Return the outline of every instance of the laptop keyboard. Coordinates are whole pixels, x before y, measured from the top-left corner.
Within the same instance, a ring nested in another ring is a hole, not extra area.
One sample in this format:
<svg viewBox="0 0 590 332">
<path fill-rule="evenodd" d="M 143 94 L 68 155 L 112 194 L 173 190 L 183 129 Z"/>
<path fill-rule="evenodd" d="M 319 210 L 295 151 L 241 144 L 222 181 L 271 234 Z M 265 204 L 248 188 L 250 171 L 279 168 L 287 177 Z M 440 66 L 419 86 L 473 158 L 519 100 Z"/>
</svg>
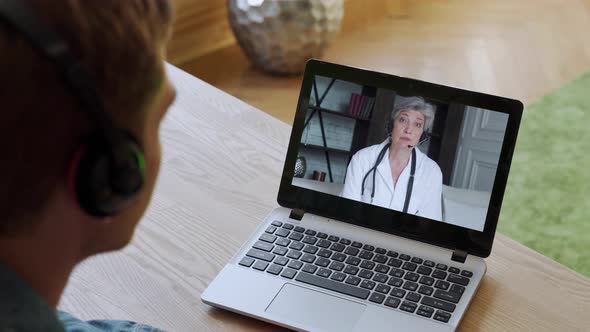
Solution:
<svg viewBox="0 0 590 332">
<path fill-rule="evenodd" d="M 279 221 L 273 221 L 252 247 L 240 261 L 239 265 L 333 291 L 381 305 L 447 323 L 451 317 L 473 273 L 468 271 L 424 259 L 323 233 Z"/>
</svg>

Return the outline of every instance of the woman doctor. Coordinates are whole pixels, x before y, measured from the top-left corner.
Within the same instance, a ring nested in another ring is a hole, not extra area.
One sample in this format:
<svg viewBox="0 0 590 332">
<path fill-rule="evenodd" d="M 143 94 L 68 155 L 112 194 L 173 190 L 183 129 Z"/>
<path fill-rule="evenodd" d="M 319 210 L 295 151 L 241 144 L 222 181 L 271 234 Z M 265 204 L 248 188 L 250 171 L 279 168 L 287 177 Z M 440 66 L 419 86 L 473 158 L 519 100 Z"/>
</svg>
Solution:
<svg viewBox="0 0 590 332">
<path fill-rule="evenodd" d="M 428 103 L 421 97 L 407 97 L 397 96 L 393 110 L 386 125 L 387 139 L 380 144 L 371 146 L 358 151 L 352 158 L 348 166 L 345 182 L 341 196 L 347 198 L 356 200 L 436 220 L 442 220 L 441 202 L 442 180 L 442 174 L 438 165 L 416 147 L 426 139 L 426 131 L 430 129 L 432 125 L 435 111 L 434 106 Z"/>
</svg>

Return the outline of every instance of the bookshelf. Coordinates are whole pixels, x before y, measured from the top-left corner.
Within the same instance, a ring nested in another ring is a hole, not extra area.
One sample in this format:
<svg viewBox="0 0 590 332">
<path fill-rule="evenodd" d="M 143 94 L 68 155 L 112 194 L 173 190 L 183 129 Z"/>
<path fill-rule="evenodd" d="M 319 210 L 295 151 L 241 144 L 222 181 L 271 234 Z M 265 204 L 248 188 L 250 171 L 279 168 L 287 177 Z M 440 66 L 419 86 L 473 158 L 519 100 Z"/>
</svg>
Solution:
<svg viewBox="0 0 590 332">
<path fill-rule="evenodd" d="M 311 144 L 304 143 L 300 143 L 300 146 L 308 148 L 317 149 L 330 152 L 340 153 L 349 154 L 350 152 L 350 150 L 339 149 L 335 148 L 325 147 L 321 145 Z"/>
<path fill-rule="evenodd" d="M 359 101 L 358 107 L 356 115 L 351 114 L 352 93 L 350 100 L 347 100 L 348 103 L 346 111 L 339 111 L 323 107 L 322 103 L 333 87 L 337 79 L 332 79 L 320 97 L 318 90 L 318 84 L 314 77 L 313 88 L 313 92 L 315 99 L 315 105 L 308 105 L 308 114 L 304 126 L 304 130 L 306 129 L 313 118 L 316 117 L 319 121 L 319 128 L 322 144 L 312 144 L 301 142 L 299 146 L 320 151 L 324 153 L 325 164 L 328 171 L 328 181 L 334 182 L 331 154 L 335 153 L 346 157 L 347 164 L 356 152 L 366 146 L 368 130 L 369 130 L 372 109 L 364 109 L 364 113 L 360 113 L 361 107 L 369 107 Z M 345 118 L 354 120 L 354 126 L 352 133 L 350 148 L 346 149 L 340 147 L 338 148 L 328 146 L 328 140 L 326 134 L 326 130 L 325 121 L 327 117 L 334 117 Z M 365 98 L 374 100 L 376 92 L 375 88 L 362 86 L 361 101 Z"/>
<path fill-rule="evenodd" d="M 309 106 L 308 109 L 319 111 L 329 114 L 334 114 L 338 116 L 355 119 L 355 120 L 362 121 L 368 121 L 371 119 L 365 118 L 360 118 L 356 116 L 346 113 L 340 111 L 336 111 L 320 107 L 313 106 Z"/>
</svg>

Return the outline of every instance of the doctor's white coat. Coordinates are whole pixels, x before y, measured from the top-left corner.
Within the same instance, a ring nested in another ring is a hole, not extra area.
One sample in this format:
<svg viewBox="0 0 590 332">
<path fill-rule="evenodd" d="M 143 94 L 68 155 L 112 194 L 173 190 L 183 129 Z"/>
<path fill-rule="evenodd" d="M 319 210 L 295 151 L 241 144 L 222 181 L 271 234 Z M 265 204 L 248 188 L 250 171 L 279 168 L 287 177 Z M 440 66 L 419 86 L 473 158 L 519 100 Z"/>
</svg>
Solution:
<svg viewBox="0 0 590 332">
<path fill-rule="evenodd" d="M 442 220 L 441 200 L 442 188 L 442 174 L 439 165 L 416 148 L 416 168 L 412 193 L 408 209 L 409 213 L 440 221 Z M 371 203 L 371 192 L 373 185 L 373 172 L 365 180 L 364 192 L 361 193 L 363 178 L 374 165 L 379 153 L 388 141 L 387 140 L 380 144 L 371 146 L 358 151 L 352 158 L 348 166 L 344 185 L 341 195 L 342 197 L 364 202 Z M 395 186 L 394 185 L 388 156 L 390 152 L 386 152 L 385 156 L 377 168 L 375 176 L 375 193 L 372 204 L 400 211 L 403 210 L 411 166 L 411 159 L 401 173 Z"/>
</svg>

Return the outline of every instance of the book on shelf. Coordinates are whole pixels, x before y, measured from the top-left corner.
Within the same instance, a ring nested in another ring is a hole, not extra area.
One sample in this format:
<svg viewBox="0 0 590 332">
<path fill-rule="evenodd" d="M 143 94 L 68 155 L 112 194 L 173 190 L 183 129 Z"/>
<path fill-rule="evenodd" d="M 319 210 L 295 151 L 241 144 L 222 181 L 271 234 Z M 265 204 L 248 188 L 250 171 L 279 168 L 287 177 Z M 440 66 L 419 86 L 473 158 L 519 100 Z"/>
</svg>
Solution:
<svg viewBox="0 0 590 332">
<path fill-rule="evenodd" d="M 369 119 L 370 117 L 371 112 L 375 102 L 375 98 L 367 96 L 364 96 L 363 101 L 363 103 L 361 107 L 360 114 L 358 114 L 358 118 L 363 119 Z"/>
<path fill-rule="evenodd" d="M 360 111 L 360 107 L 362 103 L 362 95 L 358 94 L 357 93 L 357 97 L 354 109 L 353 116 L 357 117 Z"/>
<path fill-rule="evenodd" d="M 367 119 L 369 116 L 374 104 L 374 98 L 360 94 L 352 93 L 350 99 L 347 111 L 348 114 L 356 118 L 363 119 Z"/>
<path fill-rule="evenodd" d="M 366 120 L 370 118 L 375 104 L 375 97 L 366 96 L 361 94 L 353 93 L 352 92 L 349 102 L 346 113 L 356 118 Z"/>
<path fill-rule="evenodd" d="M 360 117 L 361 109 L 364 103 L 365 97 L 364 95 L 359 95 L 359 98 L 358 103 L 356 109 L 355 117 Z"/>
<path fill-rule="evenodd" d="M 350 115 L 351 115 L 356 117 L 356 115 L 358 112 L 359 105 L 361 101 L 361 95 L 360 95 L 357 93 L 353 93 L 354 98 L 352 102 L 352 109 Z"/>
<path fill-rule="evenodd" d="M 354 116 L 355 106 L 358 98 L 358 94 L 352 93 L 350 97 L 349 103 L 348 106 L 347 113 L 352 116 L 353 114 Z"/>
</svg>

